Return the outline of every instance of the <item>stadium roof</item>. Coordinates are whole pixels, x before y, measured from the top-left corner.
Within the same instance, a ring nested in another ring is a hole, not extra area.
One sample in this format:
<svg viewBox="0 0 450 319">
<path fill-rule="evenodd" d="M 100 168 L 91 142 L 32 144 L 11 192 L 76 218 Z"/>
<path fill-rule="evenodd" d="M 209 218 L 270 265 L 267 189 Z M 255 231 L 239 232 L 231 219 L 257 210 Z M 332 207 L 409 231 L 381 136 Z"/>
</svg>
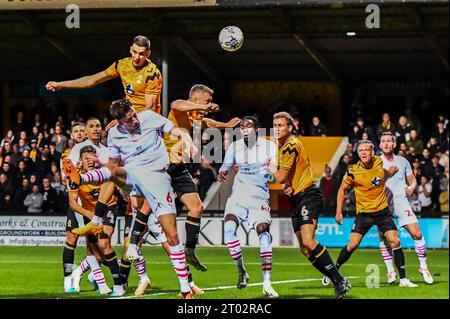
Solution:
<svg viewBox="0 0 450 319">
<path fill-rule="evenodd" d="M 340 83 L 383 80 L 418 80 L 437 81 L 446 80 L 448 75 L 449 25 L 449 14 L 448 3 L 409 3 L 405 4 L 380 4 L 381 14 L 380 29 L 368 29 L 365 24 L 366 18 L 366 5 L 356 4 L 277 6 L 168 8 L 92 9 L 81 9 L 81 24 L 79 29 L 69 29 L 64 26 L 68 14 L 63 10 L 38 10 L 0 11 L 0 60 L 2 64 L 1 80 L 21 81 L 26 80 L 63 79 L 101 70 L 117 59 L 129 55 L 128 48 L 132 37 L 138 34 L 147 35 L 152 41 L 153 59 L 160 64 L 163 54 L 163 43 L 167 44 L 169 67 L 181 77 L 189 77 L 193 74 L 209 77 L 218 83 L 240 80 L 332 80 Z M 243 30 L 245 38 L 244 46 L 238 51 L 231 53 L 223 51 L 218 44 L 217 38 L 221 28 L 228 25 L 237 25 Z M 355 36 L 348 36 L 347 32 L 354 32 Z"/>
</svg>

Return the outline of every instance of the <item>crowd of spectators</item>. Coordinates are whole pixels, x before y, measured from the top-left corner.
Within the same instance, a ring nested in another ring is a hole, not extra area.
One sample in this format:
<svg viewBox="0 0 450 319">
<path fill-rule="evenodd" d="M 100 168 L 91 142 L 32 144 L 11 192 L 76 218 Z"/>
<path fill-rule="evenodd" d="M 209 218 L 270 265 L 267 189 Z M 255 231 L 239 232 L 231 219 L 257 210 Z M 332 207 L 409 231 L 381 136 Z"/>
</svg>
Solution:
<svg viewBox="0 0 450 319">
<path fill-rule="evenodd" d="M 444 115 L 440 115 L 434 122 L 433 129 L 430 134 L 426 134 L 421 130 L 422 126 L 420 120 L 410 111 L 403 115 L 399 116 L 398 121 L 392 120 L 390 114 L 386 113 L 382 114 L 380 123 L 374 127 L 366 123 L 364 116 L 356 117 L 356 122 L 349 128 L 349 143 L 333 173 L 330 167 L 326 167 L 320 182 L 320 186 L 327 200 L 327 213 L 333 214 L 336 207 L 336 194 L 342 179 L 349 165 L 358 162 L 357 148 L 359 141 L 368 139 L 374 142 L 376 154 L 381 155 L 378 147 L 381 134 L 389 131 L 395 135 L 397 143 L 396 153 L 408 159 L 412 167 L 413 174 L 416 178 L 418 186 L 414 195 L 410 197 L 410 202 L 415 213 L 427 217 L 437 217 L 442 212 L 449 213 L 449 133 L 448 120 Z M 350 191 L 346 196 L 343 210 L 353 214 L 356 209 L 354 192 Z"/>
</svg>

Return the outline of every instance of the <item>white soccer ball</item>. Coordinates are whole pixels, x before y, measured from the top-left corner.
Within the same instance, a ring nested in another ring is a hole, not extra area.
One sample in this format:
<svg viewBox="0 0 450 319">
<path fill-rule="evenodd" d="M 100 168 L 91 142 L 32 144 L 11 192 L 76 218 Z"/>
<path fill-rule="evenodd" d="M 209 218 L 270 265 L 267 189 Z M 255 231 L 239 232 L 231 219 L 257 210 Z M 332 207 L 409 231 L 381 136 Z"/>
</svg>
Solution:
<svg viewBox="0 0 450 319">
<path fill-rule="evenodd" d="M 239 27 L 235 26 L 227 26 L 222 29 L 219 35 L 219 43 L 222 48 L 223 49 L 230 52 L 237 51 L 243 44 L 244 40 L 243 33 Z"/>
</svg>

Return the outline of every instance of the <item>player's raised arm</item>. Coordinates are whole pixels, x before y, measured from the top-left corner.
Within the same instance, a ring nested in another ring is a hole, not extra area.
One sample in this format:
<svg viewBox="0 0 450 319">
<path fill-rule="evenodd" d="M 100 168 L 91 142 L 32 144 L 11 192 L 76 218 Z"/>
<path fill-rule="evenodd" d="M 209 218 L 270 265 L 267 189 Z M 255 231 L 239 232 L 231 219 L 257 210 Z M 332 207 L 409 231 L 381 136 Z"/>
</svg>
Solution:
<svg viewBox="0 0 450 319">
<path fill-rule="evenodd" d="M 79 89 L 90 88 L 114 78 L 113 76 L 108 75 L 104 70 L 95 74 L 82 77 L 77 79 L 59 82 L 53 81 L 49 81 L 46 85 L 46 90 L 53 92 L 57 91 L 61 89 Z"/>
<path fill-rule="evenodd" d="M 93 218 L 94 212 L 92 212 L 84 208 L 78 204 L 78 200 L 79 196 L 78 189 L 74 190 L 69 190 L 69 195 L 68 193 L 69 199 L 69 205 L 71 209 L 78 213 L 79 213 L 88 218 L 91 219 Z"/>
<path fill-rule="evenodd" d="M 240 124 L 241 120 L 240 118 L 236 117 L 234 118 L 233 118 L 227 122 L 221 122 L 206 118 L 203 119 L 208 127 L 212 128 L 216 128 L 220 129 L 225 128 L 233 128 L 238 125 Z"/>
<path fill-rule="evenodd" d="M 219 107 L 216 103 L 200 104 L 196 103 L 186 100 L 178 99 L 180 100 L 173 101 L 171 104 L 171 108 L 173 111 L 182 112 L 188 112 L 195 111 L 204 112 L 206 113 L 219 111 Z"/>
</svg>

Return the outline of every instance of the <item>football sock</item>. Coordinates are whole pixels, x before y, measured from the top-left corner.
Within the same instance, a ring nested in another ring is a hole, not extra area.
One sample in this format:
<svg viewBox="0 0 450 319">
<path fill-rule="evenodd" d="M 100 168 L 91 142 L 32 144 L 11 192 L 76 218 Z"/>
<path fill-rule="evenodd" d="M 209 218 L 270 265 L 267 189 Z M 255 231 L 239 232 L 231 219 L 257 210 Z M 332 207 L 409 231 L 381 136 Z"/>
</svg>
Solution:
<svg viewBox="0 0 450 319">
<path fill-rule="evenodd" d="M 392 249 L 394 257 L 394 262 L 399 274 L 400 278 L 401 279 L 406 278 L 406 274 L 405 259 L 404 253 L 401 247 L 396 248 Z"/>
<path fill-rule="evenodd" d="M 71 275 L 73 270 L 73 267 L 75 252 L 76 245 L 72 245 L 66 242 L 63 251 L 63 267 L 64 275 L 65 277 Z"/>
<path fill-rule="evenodd" d="M 84 174 L 80 174 L 81 180 L 81 184 L 91 184 L 98 185 L 108 181 L 111 176 L 111 172 L 107 167 L 103 167 L 99 169 L 94 169 Z"/>
<path fill-rule="evenodd" d="M 137 209 L 136 214 L 134 220 L 132 224 L 132 228 L 131 232 L 130 241 L 131 244 L 137 244 L 139 241 L 143 232 L 146 228 L 149 217 L 150 216 L 144 214 L 138 210 Z"/>
<path fill-rule="evenodd" d="M 133 263 L 140 278 L 140 281 L 148 281 L 148 277 L 146 271 L 145 257 L 143 256 L 142 256 L 137 260 L 133 262 Z"/>
<path fill-rule="evenodd" d="M 201 218 L 199 218 L 193 217 L 188 215 L 185 224 L 186 236 L 186 240 L 185 247 L 195 249 L 197 243 L 200 230 Z"/>
<path fill-rule="evenodd" d="M 266 231 L 260 234 L 259 233 L 260 249 L 260 254 L 263 274 L 263 278 L 264 284 L 266 284 L 270 283 L 272 264 L 272 248 L 271 244 L 272 240 L 270 233 Z"/>
<path fill-rule="evenodd" d="M 336 264 L 336 268 L 339 270 L 342 265 L 347 261 L 348 261 L 352 254 L 352 252 L 350 252 L 347 250 L 347 246 L 345 246 L 341 251 L 337 260 Z"/>
<path fill-rule="evenodd" d="M 386 245 L 383 240 L 380 243 L 380 248 L 381 254 L 384 260 L 385 264 L 387 268 L 388 273 L 393 272 L 395 271 L 394 266 L 392 249 L 390 247 L 386 247 Z"/>
<path fill-rule="evenodd" d="M 175 246 L 169 246 L 170 253 L 170 257 L 173 267 L 177 274 L 179 280 L 181 292 L 184 293 L 190 292 L 190 289 L 188 281 L 187 265 L 185 255 L 184 248 L 182 244 Z"/>
<path fill-rule="evenodd" d="M 425 240 L 422 236 L 422 238 L 418 240 L 414 240 L 415 250 L 420 264 L 420 268 L 424 269 L 428 269 L 427 263 L 426 246 Z"/>
<path fill-rule="evenodd" d="M 122 283 L 122 279 L 120 275 L 119 265 L 117 261 L 117 257 L 115 252 L 113 250 L 113 252 L 106 255 L 105 256 L 105 260 L 104 264 L 110 269 L 113 279 L 115 287 L 117 285 L 121 285 Z"/>
<path fill-rule="evenodd" d="M 327 276 L 335 285 L 343 279 L 343 278 L 340 274 L 335 266 L 331 257 L 326 247 L 325 247 L 318 243 L 311 253 L 314 257 L 314 261 L 312 262 L 313 266 L 323 274 Z"/>
</svg>

